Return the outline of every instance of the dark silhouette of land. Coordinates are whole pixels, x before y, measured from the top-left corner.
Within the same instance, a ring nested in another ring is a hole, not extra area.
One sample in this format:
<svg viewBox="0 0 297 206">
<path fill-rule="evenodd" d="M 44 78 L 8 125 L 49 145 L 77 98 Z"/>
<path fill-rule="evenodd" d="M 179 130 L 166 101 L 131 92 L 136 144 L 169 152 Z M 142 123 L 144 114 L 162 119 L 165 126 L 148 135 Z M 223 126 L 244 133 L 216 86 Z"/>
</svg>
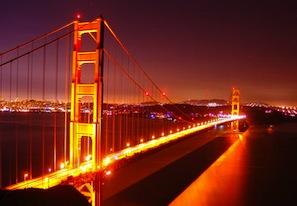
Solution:
<svg viewBox="0 0 297 206">
<path fill-rule="evenodd" d="M 15 190 L 11 191 L 7 190 L 0 190 L 0 205 L 3 206 L 41 206 L 39 205 L 46 206 L 63 206 L 67 205 L 78 206 L 89 206 L 88 201 L 75 189 L 71 186 L 57 186 L 46 190 L 40 189 L 31 189 L 33 188 L 22 190 Z"/>
</svg>

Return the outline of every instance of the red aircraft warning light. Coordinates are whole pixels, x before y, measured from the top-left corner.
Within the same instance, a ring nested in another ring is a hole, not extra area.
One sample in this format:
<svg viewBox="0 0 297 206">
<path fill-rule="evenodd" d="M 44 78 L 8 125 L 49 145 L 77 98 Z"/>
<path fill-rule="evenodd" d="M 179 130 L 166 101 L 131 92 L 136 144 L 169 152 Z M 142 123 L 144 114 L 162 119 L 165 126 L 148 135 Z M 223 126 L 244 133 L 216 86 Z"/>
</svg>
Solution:
<svg viewBox="0 0 297 206">
<path fill-rule="evenodd" d="M 81 14 L 79 13 L 77 13 L 76 16 L 77 19 L 80 19 L 81 18 Z"/>
</svg>

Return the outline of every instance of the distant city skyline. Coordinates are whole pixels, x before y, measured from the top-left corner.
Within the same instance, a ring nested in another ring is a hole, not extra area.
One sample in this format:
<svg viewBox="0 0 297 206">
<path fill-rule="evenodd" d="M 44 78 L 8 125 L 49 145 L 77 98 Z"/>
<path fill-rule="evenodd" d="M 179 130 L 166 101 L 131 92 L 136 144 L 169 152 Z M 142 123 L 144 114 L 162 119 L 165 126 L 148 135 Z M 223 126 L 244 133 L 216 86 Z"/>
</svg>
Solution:
<svg viewBox="0 0 297 206">
<path fill-rule="evenodd" d="M 78 12 L 82 15 L 82 21 L 91 20 L 101 14 L 108 20 L 127 47 L 143 66 L 147 72 L 174 101 L 178 102 L 190 99 L 226 99 L 230 96 L 232 87 L 238 87 L 241 92 L 242 102 L 263 102 L 274 105 L 286 105 L 297 106 L 297 59 L 297 38 L 296 15 L 297 3 L 292 1 L 266 2 L 251 1 L 247 2 L 197 1 L 191 0 L 186 2 L 181 0 L 163 1 L 139 1 L 132 0 L 125 2 L 111 0 L 107 1 L 81 0 L 71 1 L 62 0 L 42 1 L 30 0 L 23 2 L 13 0 L 1 2 L 0 15 L 0 21 L 2 26 L 0 40 L 0 51 L 13 47 L 22 42 L 73 20 Z"/>
</svg>

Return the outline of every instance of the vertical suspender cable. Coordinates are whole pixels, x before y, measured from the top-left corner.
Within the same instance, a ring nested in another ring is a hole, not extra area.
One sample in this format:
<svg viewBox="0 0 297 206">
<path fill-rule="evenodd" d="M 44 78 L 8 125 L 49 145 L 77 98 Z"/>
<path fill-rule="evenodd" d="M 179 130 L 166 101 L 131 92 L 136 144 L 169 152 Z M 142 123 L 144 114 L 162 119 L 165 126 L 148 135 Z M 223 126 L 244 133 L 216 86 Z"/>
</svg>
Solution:
<svg viewBox="0 0 297 206">
<path fill-rule="evenodd" d="M 16 128 L 15 133 L 16 143 L 15 141 L 16 145 L 15 147 L 16 149 L 16 155 L 15 153 L 16 157 L 16 182 L 18 182 L 18 171 L 19 173 L 18 169 L 19 167 L 18 163 L 19 165 L 18 151 L 19 147 L 18 146 L 18 122 L 16 122 Z M 16 83 L 16 96 L 15 100 L 18 100 L 19 99 L 18 94 L 18 82 L 19 66 L 19 58 L 17 58 L 16 65 L 17 63 L 16 68 L 16 81 L 15 79 Z M 17 57 L 19 57 L 19 47 L 17 47 Z"/>
<path fill-rule="evenodd" d="M 18 58 L 16 63 L 17 63 L 16 70 L 16 96 L 18 99 L 19 90 L 18 92 L 19 88 L 19 81 L 18 83 L 19 77 L 19 58 Z M 17 57 L 20 57 L 19 56 L 19 47 L 17 47 Z"/>
<path fill-rule="evenodd" d="M 110 73 L 109 69 L 110 70 L 109 66 L 110 66 L 109 62 L 109 58 L 108 57 L 106 62 L 107 66 L 107 71 L 105 72 L 106 74 L 104 78 L 106 83 L 105 84 L 105 91 L 106 89 L 105 96 L 106 99 L 105 100 L 106 110 L 109 111 L 109 101 L 110 103 L 109 98 L 109 80 L 110 82 L 109 77 Z M 108 113 L 106 113 L 105 116 L 105 145 L 104 149 L 105 147 L 105 154 L 106 154 L 108 149 L 107 145 L 108 139 L 108 133 L 109 129 L 108 124 Z"/>
<path fill-rule="evenodd" d="M 33 166 L 32 155 L 33 141 L 32 143 L 33 137 L 33 124 L 32 126 L 33 111 L 32 114 L 30 116 L 30 134 L 29 151 L 30 162 L 29 175 L 30 179 L 32 179 L 33 173 Z M 29 85 L 29 98 L 32 99 L 32 95 L 33 79 L 33 70 L 34 66 L 33 62 L 34 58 L 34 53 L 32 52 L 30 58 L 29 79 L 28 77 Z M 34 47 L 34 42 L 32 42 L 31 46 L 31 50 L 33 51 Z"/>
<path fill-rule="evenodd" d="M 45 135 L 45 120 L 46 116 L 45 111 L 43 111 L 42 120 L 42 175 L 44 175 L 45 167 Z M 47 45 L 43 46 L 43 62 L 42 79 L 42 99 L 44 102 L 45 98 L 45 80 L 46 58 L 46 46 Z"/>
<path fill-rule="evenodd" d="M 53 155 L 53 170 L 56 171 L 57 161 L 57 112 L 59 111 L 55 111 L 54 114 L 54 129 L 53 146 L 53 150 L 54 148 Z M 55 77 L 55 102 L 58 103 L 58 78 L 59 60 L 59 40 L 57 40 L 56 45 L 56 60 Z"/>
<path fill-rule="evenodd" d="M 31 173 L 30 168 L 30 143 L 31 145 L 30 138 L 30 128 L 31 130 L 30 125 L 31 127 L 30 122 L 30 120 L 29 120 L 32 115 L 29 113 L 30 115 L 27 116 L 27 124 L 29 139 L 28 138 L 27 153 L 27 158 L 26 171 L 30 173 Z M 26 79 L 26 100 L 29 101 L 29 77 L 30 61 L 30 54 L 28 54 L 27 57 L 27 62 Z"/>
<path fill-rule="evenodd" d="M 12 62 L 10 62 L 10 66 L 9 77 L 9 89 L 10 87 L 9 94 L 9 100 L 11 103 L 12 99 Z"/>
<path fill-rule="evenodd" d="M 69 100 L 68 92 L 69 87 L 68 86 L 70 78 L 69 79 L 70 67 L 71 49 L 70 44 L 71 46 L 71 36 L 69 33 L 68 40 L 67 42 L 66 40 L 66 47 L 65 52 L 66 50 L 65 61 L 65 97 L 65 102 L 64 121 L 64 141 L 63 146 L 64 146 L 63 150 L 63 154 L 64 162 L 66 162 L 67 158 L 67 141 L 68 129 L 67 125 L 68 121 L 68 107 L 67 107 Z"/>
<path fill-rule="evenodd" d="M 10 62 L 9 75 L 9 100 L 11 104 L 11 99 L 12 83 L 12 62 Z M 12 170 L 12 166 L 11 161 L 9 161 L 10 167 L 9 166 L 10 170 L 10 179 L 9 183 L 10 185 L 13 181 L 12 180 L 12 172 L 13 174 Z M 10 122 L 12 121 L 11 116 L 10 114 L 9 118 Z M 10 157 L 14 156 L 13 155 L 11 153 Z M 12 149 L 11 152 L 12 153 Z"/>
</svg>

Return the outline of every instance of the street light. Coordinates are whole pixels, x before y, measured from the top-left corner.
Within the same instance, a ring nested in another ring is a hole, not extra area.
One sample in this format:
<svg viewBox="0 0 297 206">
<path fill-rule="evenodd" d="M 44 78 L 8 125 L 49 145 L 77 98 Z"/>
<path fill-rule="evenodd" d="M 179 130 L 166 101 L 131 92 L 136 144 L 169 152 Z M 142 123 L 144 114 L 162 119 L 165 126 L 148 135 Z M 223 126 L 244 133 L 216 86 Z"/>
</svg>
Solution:
<svg viewBox="0 0 297 206">
<path fill-rule="evenodd" d="M 64 169 L 65 167 L 65 166 L 64 162 L 61 162 L 60 165 L 60 169 Z"/>
<path fill-rule="evenodd" d="M 90 161 L 92 156 L 91 155 L 87 155 L 85 158 L 86 161 Z"/>
<path fill-rule="evenodd" d="M 24 174 L 24 181 L 26 181 L 29 175 L 27 172 L 25 173 Z"/>
</svg>

